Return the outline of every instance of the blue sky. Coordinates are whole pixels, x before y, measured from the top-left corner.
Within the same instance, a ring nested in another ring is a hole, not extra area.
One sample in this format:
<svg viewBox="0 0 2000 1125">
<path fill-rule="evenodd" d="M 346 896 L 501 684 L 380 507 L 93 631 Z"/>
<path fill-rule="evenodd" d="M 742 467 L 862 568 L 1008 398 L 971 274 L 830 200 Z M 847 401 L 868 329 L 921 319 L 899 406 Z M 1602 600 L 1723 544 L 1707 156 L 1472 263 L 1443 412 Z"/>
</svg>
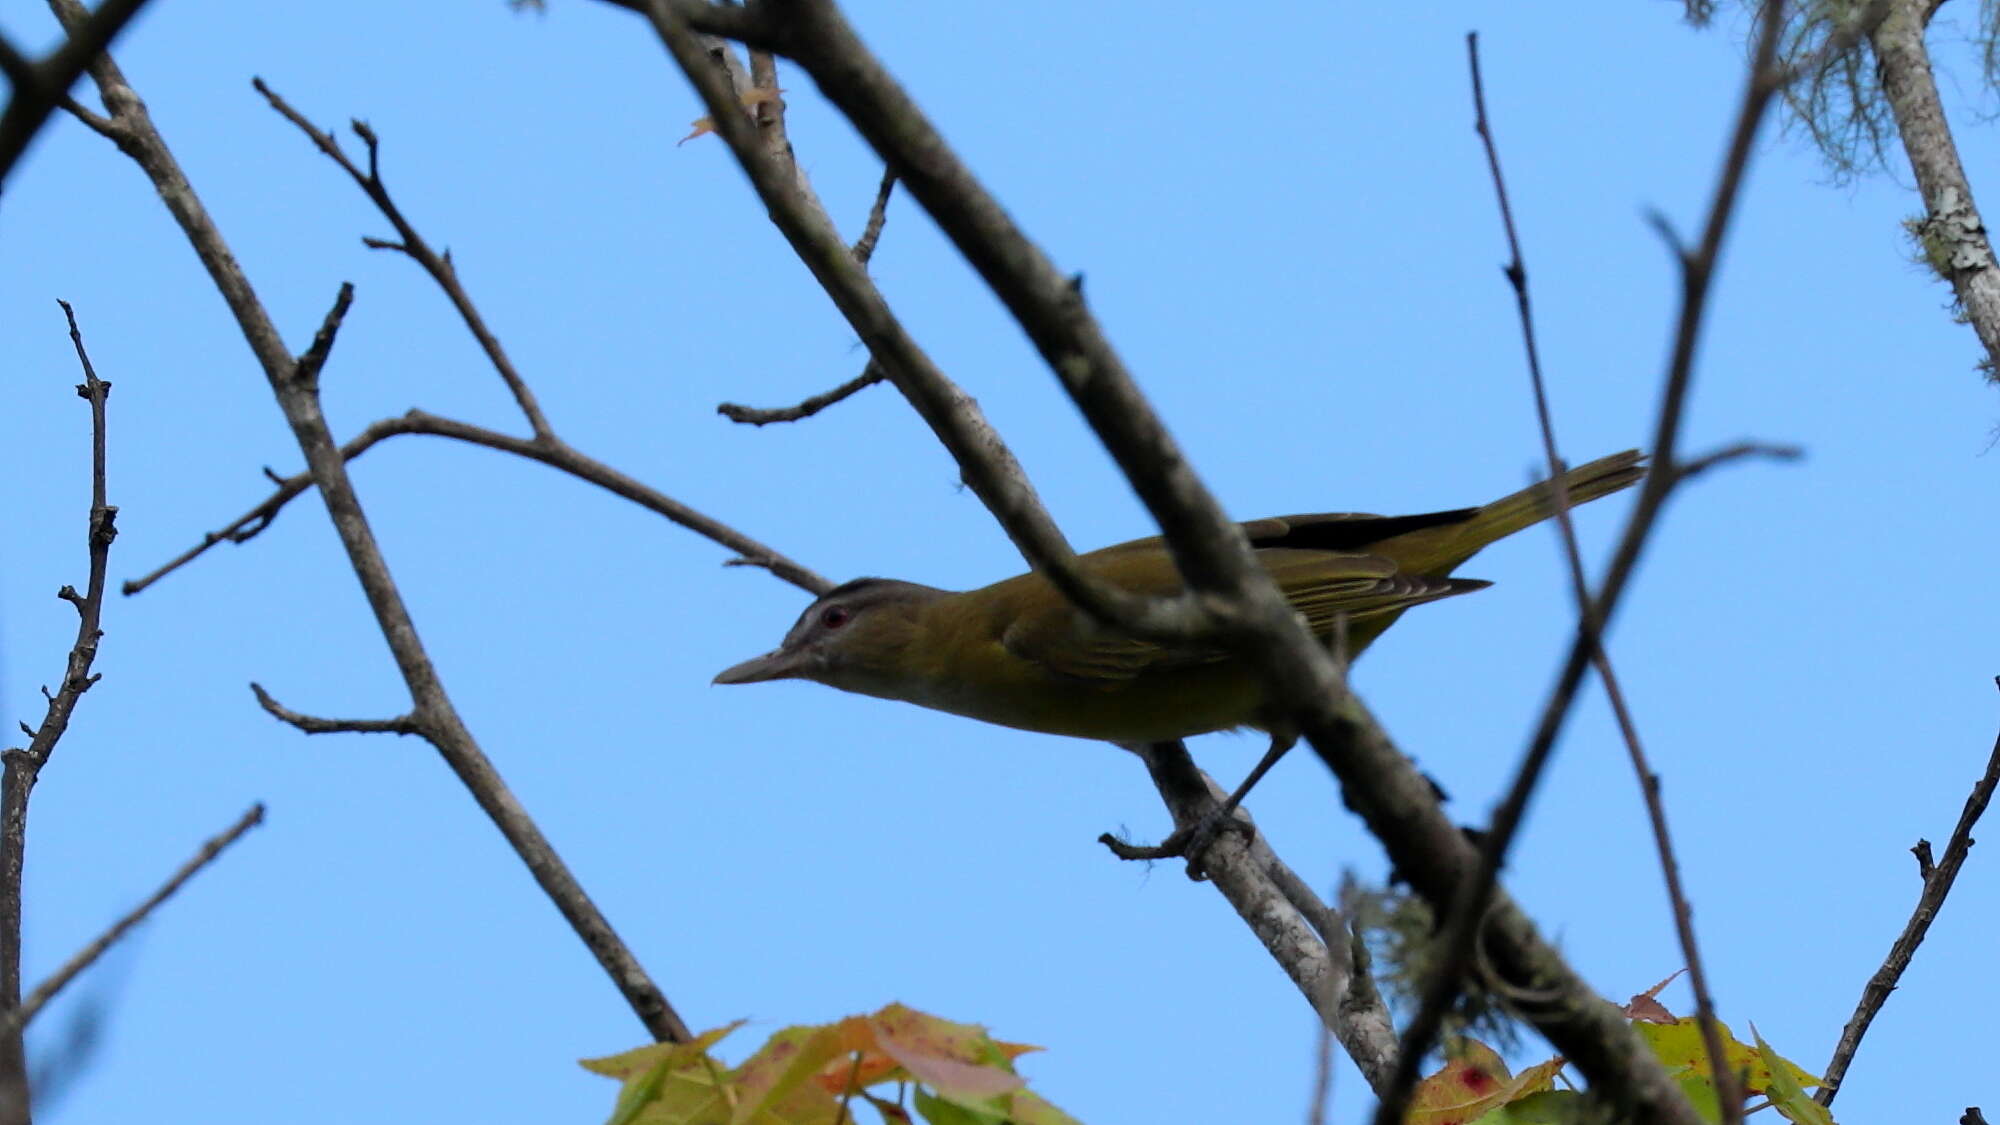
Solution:
<svg viewBox="0 0 2000 1125">
<path fill-rule="evenodd" d="M 1029 232 L 1087 288 L 1113 339 L 1213 490 L 1233 512 L 1421 511 L 1485 501 L 1520 486 L 1539 456 L 1493 202 L 1471 127 L 1462 35 L 1479 29 L 1565 452 L 1578 461 L 1646 440 L 1677 284 L 1646 211 L 1696 226 L 1733 111 L 1745 19 L 1691 32 L 1672 3 L 1271 6 L 1022 3 L 985 7 L 852 3 L 852 19 Z M 1213 889 L 1106 857 L 1096 834 L 1167 828 L 1141 768 L 1121 752 L 796 684 L 711 689 L 716 670 L 775 644 L 804 598 L 665 521 L 536 465 L 427 438 L 398 438 L 354 466 L 364 504 L 455 701 L 512 786 L 691 1025 L 751 1019 L 741 1039 L 900 1001 L 1048 1048 L 1024 1067 L 1048 1098 L 1088 1122 L 1302 1120 L 1315 1048 L 1309 1011 Z M 257 74 L 324 127 L 367 118 L 397 199 L 460 274 L 569 442 L 839 579 L 874 573 L 963 588 L 1015 573 L 1021 564 L 912 411 L 879 387 L 805 424 L 752 430 L 716 417 L 717 401 L 786 404 L 852 376 L 864 357 L 712 138 L 677 146 L 697 103 L 634 17 L 575 0 L 522 16 L 499 4 L 200 5 L 159 0 L 119 44 L 119 57 L 296 350 L 346 279 L 358 294 L 323 385 L 338 433 L 414 406 L 519 432 L 504 390 L 418 270 L 357 240 L 390 232 L 355 189 L 248 88 Z M 103 674 L 34 796 L 25 975 L 39 980 L 256 799 L 270 818 L 40 1022 L 46 1050 L 83 1003 L 107 1013 L 98 1049 L 46 1120 L 598 1120 L 614 1091 L 571 1061 L 637 1044 L 644 1033 L 429 748 L 383 735 L 306 739 L 256 709 L 248 681 L 311 713 L 387 716 L 408 704 L 316 498 L 301 499 L 265 534 L 107 607 Z M 1837 188 L 1810 150 L 1767 132 L 1723 270 L 1686 432 L 1692 451 L 1747 437 L 1802 444 L 1806 461 L 1715 472 L 1675 501 L 1617 623 L 1611 646 L 1663 784 L 1724 1017 L 1816 1070 L 1915 898 L 1914 839 L 1943 841 L 1994 737 L 1991 438 L 2000 400 L 1975 374 L 1976 344 L 1903 244 L 1907 172 Z M 138 171 L 94 134 L 57 120 L 8 183 L 0 219 L 0 349 L 8 362 L 0 661 L 7 720 L 38 718 L 75 624 L 54 589 L 84 579 L 87 419 L 56 298 L 73 302 L 111 396 L 114 579 L 140 575 L 254 504 L 300 458 L 239 335 Z M 1356 684 L 1394 735 L 1480 821 L 1505 784 L 1567 640 L 1568 597 L 1552 532 L 1499 544 L 1465 569 L 1495 588 L 1411 613 L 1357 667 Z M 1594 691 L 1569 731 L 1506 878 L 1597 988 L 1622 1000 L 1680 966 L 1633 779 Z M 921 342 L 985 407 L 1080 548 L 1149 533 L 1143 512 L 1024 341 L 908 199 L 897 198 L 873 272 Z M 1848 1077 L 1842 1119 L 1945 1120 L 1993 1095 L 1969 1013 L 1990 1009 L 1999 872 L 1981 849 Z M 1272 845 L 1318 885 L 1386 867 L 1316 761 L 1295 755 L 1251 803 Z M 798 72 L 786 69 L 794 144 L 831 212 L 857 231 L 880 168 Z M 1946 82 L 1974 177 L 1997 153 L 1962 49 Z M 1233 782 L 1262 741 L 1212 735 L 1196 759 Z M 1587 550 L 1600 559 L 1626 505 L 1610 499 L 1579 516 Z M 54 41 L 45 13 L 15 4 L 0 29 L 32 48 Z M 1354 1071 L 1340 1071 L 1339 1121 L 1370 1104 Z"/>
</svg>

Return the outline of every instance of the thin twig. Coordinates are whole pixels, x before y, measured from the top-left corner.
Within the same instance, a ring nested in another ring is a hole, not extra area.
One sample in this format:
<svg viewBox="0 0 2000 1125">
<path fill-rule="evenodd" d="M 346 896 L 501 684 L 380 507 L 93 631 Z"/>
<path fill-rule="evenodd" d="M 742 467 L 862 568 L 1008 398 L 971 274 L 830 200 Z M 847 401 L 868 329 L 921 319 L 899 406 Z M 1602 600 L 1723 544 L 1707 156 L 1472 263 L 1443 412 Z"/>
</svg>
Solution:
<svg viewBox="0 0 2000 1125">
<path fill-rule="evenodd" d="M 291 374 L 294 380 L 309 388 L 317 388 L 320 374 L 330 354 L 331 349 L 353 300 L 354 288 L 351 283 L 343 283 L 337 292 L 336 299 L 323 318 L 322 324 L 305 352 L 299 356 Z"/>
<path fill-rule="evenodd" d="M 269 714 L 307 734 L 348 733 L 394 733 L 400 735 L 426 735 L 419 717 L 412 713 L 388 719 L 331 719 L 303 714 L 281 704 L 258 683 L 252 682 L 249 686 L 260 706 Z"/>
<path fill-rule="evenodd" d="M 194 876 L 249 830 L 262 822 L 266 806 L 257 802 L 225 831 L 210 839 L 155 892 L 82 949 L 30 993 L 17 1008 L 5 1015 L 6 1034 L 26 1027 L 43 1007 L 123 936 L 139 924 Z"/>
<path fill-rule="evenodd" d="M 1779 85 L 1788 86 L 1801 79 L 1815 76 L 1836 58 L 1847 53 L 1873 34 L 1891 11 L 1892 0 L 1868 0 L 1865 6 L 1857 10 L 1849 8 L 1849 14 L 1838 22 L 1837 29 L 1808 54 L 1790 61 L 1777 78 Z M 1928 23 L 1929 17 L 1927 13 L 1923 22 Z"/>
<path fill-rule="evenodd" d="M 59 688 L 53 693 L 44 688 L 47 705 L 41 724 L 27 731 L 30 745 L 0 753 L 0 1010 L 13 1010 L 20 1006 L 23 903 L 22 892 L 29 799 L 43 769 L 67 729 L 80 699 L 100 678 L 91 671 L 103 632 L 100 626 L 110 547 L 115 537 L 117 508 L 107 503 L 107 399 L 113 385 L 99 378 L 85 348 L 72 306 L 60 300 L 84 379 L 75 392 L 89 403 L 91 415 L 91 498 L 87 534 L 89 575 L 83 595 L 65 584 L 57 595 L 77 608 L 78 627 Z M 27 1122 L 31 1093 L 18 1025 L 0 1036 L 0 1123 Z"/>
<path fill-rule="evenodd" d="M 252 84 L 272 108 L 301 131 L 357 184 L 398 232 L 398 241 L 364 238 L 365 245 L 401 252 L 426 271 L 444 292 L 514 398 L 535 436 L 526 440 L 413 411 L 401 418 L 376 423 L 340 449 L 343 461 L 352 459 L 380 440 L 401 433 L 434 433 L 526 456 L 598 484 L 736 552 L 738 556 L 818 595 L 833 584 L 781 553 L 569 447 L 555 433 L 526 382 L 487 325 L 457 274 L 448 252 L 436 253 L 395 203 L 379 172 L 380 139 L 368 124 L 355 120 L 351 128 L 367 147 L 367 169 L 363 170 L 346 154 L 335 137 L 318 128 L 258 78 Z M 262 532 L 282 507 L 313 484 L 310 470 L 285 479 L 265 470 L 279 490 L 236 521 L 141 578 L 123 583 L 123 593 L 133 595 L 222 542 L 242 543 Z M 332 340 L 323 335 L 307 353 L 302 373 L 315 375 Z"/>
<path fill-rule="evenodd" d="M 1784 17 L 1782 0 L 1767 0 L 1760 9 L 1759 38 L 1725 159 L 1713 194 L 1701 241 L 1694 251 L 1675 249 L 1683 287 L 1674 348 L 1663 387 L 1652 448 L 1656 469 L 1647 476 L 1597 596 L 1580 616 L 1576 637 L 1517 774 L 1516 793 L 1529 784 L 1545 762 L 1572 707 L 1584 673 L 1600 650 L 1596 639 L 1610 619 L 1639 556 L 1651 534 L 1668 493 L 1686 477 L 1677 470 L 1676 448 L 1698 340 L 1720 255 L 1757 134 L 1777 88 L 1773 81 L 1776 46 Z M 1656 822 L 1656 846 L 1661 847 L 1683 949 L 1693 947 L 1691 925 L 1673 866 Z M 1713 1020 L 1713 1004 L 1702 979 L 1692 975 L 1704 1039 L 1712 1061 L 1723 1058 Z M 1727 1086 L 1718 1086 L 1721 1103 L 1740 1112 L 1740 1098 L 1732 1098 Z M 1647 772 L 1641 786 L 1650 793 L 1658 782 Z"/>
<path fill-rule="evenodd" d="M 1805 458 L 1804 448 L 1794 445 L 1746 441 L 1732 444 L 1698 456 L 1680 461 L 1673 467 L 1681 483 L 1685 483 L 1715 467 L 1742 459 L 1760 458 L 1793 463 Z"/>
<path fill-rule="evenodd" d="M 1982 775 L 1969 794 L 1940 861 L 1924 872 L 1923 886 L 1916 906 L 1883 962 L 1865 986 L 1853 1015 L 1847 1022 L 1832 1057 L 1822 1075 L 1825 1081 L 1814 1097 L 1823 1107 L 1831 1104 L 1870 1024 L 1893 992 L 1950 891 L 1974 841 L 1971 834 L 2000 784 L 2000 740 L 1996 740 Z M 1920 866 L 1929 844 L 1921 842 Z"/>
<path fill-rule="evenodd" d="M 733 422 L 762 426 L 767 424 L 795 421 L 810 417 L 868 387 L 885 380 L 885 375 L 879 364 L 872 359 L 859 375 L 828 391 L 810 397 L 793 406 L 778 408 L 758 408 L 723 402 L 717 406 L 717 412 Z"/>
<path fill-rule="evenodd" d="M 1554 505 L 1558 532 L 1579 614 L 1578 633 L 1604 685 L 1644 799 L 1683 954 L 1698 1001 L 1710 994 L 1658 787 L 1602 638 L 1561 480 L 1564 464 L 1559 451 L 1549 398 L 1539 356 L 1527 271 L 1484 95 L 1477 34 L 1466 37 L 1477 133 L 1482 141 L 1511 259 L 1503 270 L 1514 293 L 1540 435 L 1550 478 L 1557 483 Z M 1420 1067 L 1458 994 L 1475 952 L 1481 917 L 1554 744 L 1538 744 L 1520 765 L 1510 788 L 1483 836 L 1481 863 L 1472 883 L 1453 905 L 1442 940 L 1443 952 L 1401 1041 L 1402 1060 L 1394 1097 L 1384 1099 L 1377 1113 L 1378 1124 L 1400 1120 Z M 1741 1098 L 1737 1096 L 1712 1009 L 1698 1002 L 1697 1015 L 1726 1123 L 1741 1120 Z M 1709 460 L 1694 471 L 1698 472 L 1717 462 Z M 1717 456 L 1739 456 L 1748 449 Z"/>
<path fill-rule="evenodd" d="M 893 167 L 885 166 L 863 233 L 853 246 L 851 251 L 856 260 L 864 265 L 868 264 L 877 245 L 886 220 L 886 211 L 897 177 Z"/>
<path fill-rule="evenodd" d="M 301 130 L 318 148 L 349 175 L 396 230 L 400 241 L 367 240 L 370 247 L 392 249 L 418 263 L 446 294 L 510 392 L 537 437 L 550 436 L 550 428 L 538 402 L 461 285 L 449 255 L 436 252 L 406 218 L 393 199 L 379 173 L 379 140 L 366 123 L 355 119 L 350 126 L 367 148 L 368 170 L 358 168 L 332 136 L 316 127 L 257 77 L 252 84 L 273 109 Z"/>
<path fill-rule="evenodd" d="M 339 448 L 342 461 L 350 461 L 390 437 L 414 434 L 439 436 L 532 459 L 596 485 L 738 553 L 727 565 L 754 565 L 770 570 L 773 574 L 817 596 L 835 584 L 769 546 L 699 512 L 552 437 L 546 440 L 521 438 L 413 409 L 401 416 L 376 421 Z M 199 543 L 140 578 L 126 581 L 121 588 L 126 595 L 136 594 L 223 542 L 242 544 L 262 532 L 288 503 L 312 487 L 313 473 L 305 471 L 289 477 L 271 477 L 278 486 L 274 492 L 228 525 L 206 534 Z"/>
<path fill-rule="evenodd" d="M 1697 1015 L 1725 1125 L 1742 1120 L 1742 1100 L 1729 1065 L 1713 1010 L 1702 1001 L 1709 995 L 1706 973 L 1698 946 L 1659 787 L 1640 740 L 1637 727 L 1602 640 L 1602 621 L 1596 615 L 1575 532 L 1559 491 L 1557 499 L 1557 523 L 1579 616 L 1578 628 L 1605 689 L 1645 803 L 1666 890 L 1687 972 L 1698 1001 Z M 1486 834 L 1482 878 L 1494 879 L 1515 834 L 1547 760 L 1547 754 L 1523 763 L 1519 775 Z M 1539 427 L 1550 472 L 1558 475 L 1562 468 L 1528 300 L 1525 268 L 1509 274 L 1516 284 Z M 1505 189 L 1479 83 L 1476 42 L 1470 42 L 1482 135 L 1487 144 L 1496 186 L 1504 200 Z M 1509 242 L 1519 263 L 1518 241 L 1510 213 L 1506 214 Z M 1682 471 L 1676 483 L 1684 483 L 1689 475 Z"/>
</svg>

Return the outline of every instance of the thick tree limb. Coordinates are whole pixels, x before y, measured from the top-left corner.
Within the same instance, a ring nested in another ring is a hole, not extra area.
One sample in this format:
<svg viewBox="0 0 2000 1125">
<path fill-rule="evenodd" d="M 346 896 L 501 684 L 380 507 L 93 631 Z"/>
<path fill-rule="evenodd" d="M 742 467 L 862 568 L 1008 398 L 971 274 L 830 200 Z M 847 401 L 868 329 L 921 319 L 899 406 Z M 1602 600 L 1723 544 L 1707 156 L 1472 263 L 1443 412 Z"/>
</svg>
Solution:
<svg viewBox="0 0 2000 1125">
<path fill-rule="evenodd" d="M 1925 41 L 1926 28 L 1937 6 L 1929 0 L 1889 0 L 1889 9 L 1869 37 L 1879 68 L 1880 82 L 1924 202 L 1926 216 L 1916 232 L 1927 259 L 1952 286 L 1959 305 L 1987 354 L 1983 366 L 1993 378 L 2000 378 L 2000 269 L 1957 151 L 1934 78 Z"/>
</svg>

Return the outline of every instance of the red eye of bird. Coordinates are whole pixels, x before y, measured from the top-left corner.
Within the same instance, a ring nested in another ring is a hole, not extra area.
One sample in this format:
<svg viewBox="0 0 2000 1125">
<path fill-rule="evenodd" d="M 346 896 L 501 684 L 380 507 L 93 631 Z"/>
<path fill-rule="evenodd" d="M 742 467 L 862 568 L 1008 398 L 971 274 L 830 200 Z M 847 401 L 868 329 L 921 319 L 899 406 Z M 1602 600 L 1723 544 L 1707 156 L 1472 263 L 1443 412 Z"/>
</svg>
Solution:
<svg viewBox="0 0 2000 1125">
<path fill-rule="evenodd" d="M 838 629 L 850 621 L 851 613 L 845 606 L 830 606 L 823 610 L 820 616 L 820 624 L 827 629 Z"/>
</svg>

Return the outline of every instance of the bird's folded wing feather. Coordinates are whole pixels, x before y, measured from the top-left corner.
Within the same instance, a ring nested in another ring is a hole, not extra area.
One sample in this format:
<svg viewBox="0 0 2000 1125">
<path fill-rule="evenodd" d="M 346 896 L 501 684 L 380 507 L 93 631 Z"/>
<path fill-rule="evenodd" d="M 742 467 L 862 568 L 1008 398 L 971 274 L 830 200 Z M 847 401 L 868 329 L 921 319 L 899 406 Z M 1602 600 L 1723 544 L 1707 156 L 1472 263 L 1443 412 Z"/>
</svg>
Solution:
<svg viewBox="0 0 2000 1125">
<path fill-rule="evenodd" d="M 1034 664 L 1056 677 L 1114 688 L 1148 672 L 1172 670 L 1227 659 L 1228 651 L 1213 645 L 1162 645 L 1105 629 L 1065 602 L 1017 618 L 1001 633 L 1000 642 L 1012 655 Z M 1255 552 L 1294 609 L 1299 610 L 1316 636 L 1330 634 L 1341 617 L 1354 618 L 1394 611 L 1459 592 L 1464 584 L 1399 573 L 1394 561 L 1379 556 L 1278 548 Z M 1134 573 L 1130 565 L 1118 566 L 1114 581 L 1138 593 L 1171 594 L 1180 588 L 1179 576 L 1162 556 L 1160 573 Z M 1110 556 L 1116 547 L 1095 555 Z"/>
</svg>

